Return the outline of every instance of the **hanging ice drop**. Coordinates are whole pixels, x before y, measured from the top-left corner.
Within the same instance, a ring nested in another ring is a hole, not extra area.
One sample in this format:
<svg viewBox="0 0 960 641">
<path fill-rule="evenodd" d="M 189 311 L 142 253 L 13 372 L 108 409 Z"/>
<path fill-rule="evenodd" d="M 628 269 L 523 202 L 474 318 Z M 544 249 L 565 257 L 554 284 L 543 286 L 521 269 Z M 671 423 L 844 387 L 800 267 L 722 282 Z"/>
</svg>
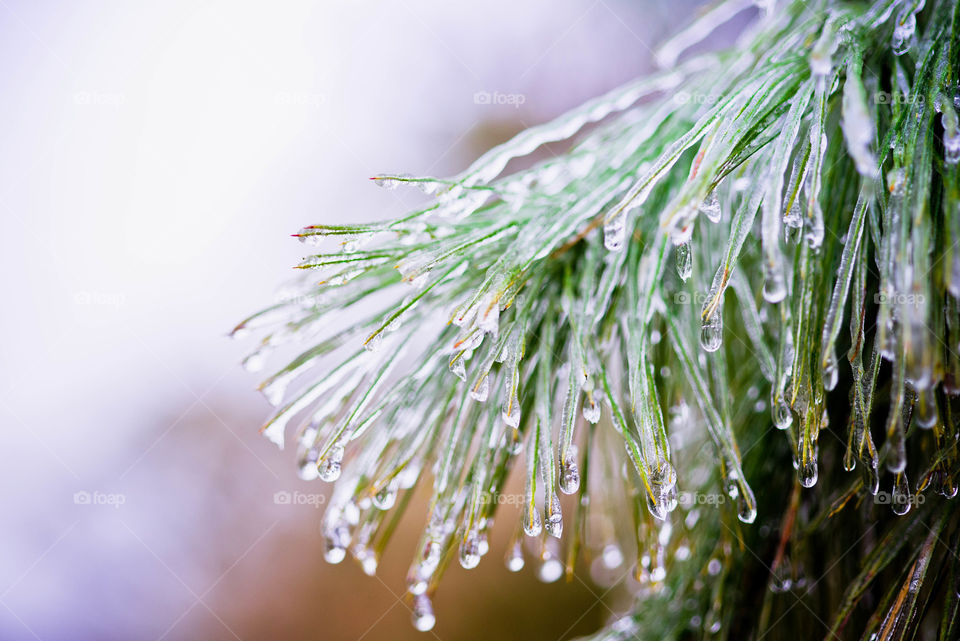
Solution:
<svg viewBox="0 0 960 641">
<path fill-rule="evenodd" d="M 561 462 L 560 469 L 560 473 L 559 486 L 562 492 L 569 495 L 577 492 L 580 485 L 580 476 L 577 464 L 571 460 Z"/>
<path fill-rule="evenodd" d="M 412 622 L 417 630 L 423 632 L 430 631 L 434 626 L 436 621 L 431 601 L 429 597 L 425 594 L 421 594 L 414 597 L 412 612 Z"/>
<path fill-rule="evenodd" d="M 675 246 L 676 269 L 679 276 L 684 282 L 688 280 L 692 273 L 692 254 L 690 242 L 688 241 Z"/>
</svg>

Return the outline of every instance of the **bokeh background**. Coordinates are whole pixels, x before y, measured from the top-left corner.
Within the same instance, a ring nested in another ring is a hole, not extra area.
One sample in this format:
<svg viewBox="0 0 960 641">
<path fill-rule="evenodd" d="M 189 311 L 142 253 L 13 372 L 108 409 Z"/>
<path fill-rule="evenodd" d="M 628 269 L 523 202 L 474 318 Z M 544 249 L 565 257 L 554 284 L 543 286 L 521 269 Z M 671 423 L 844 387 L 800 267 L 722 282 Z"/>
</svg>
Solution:
<svg viewBox="0 0 960 641">
<path fill-rule="evenodd" d="M 66 3 L 0 0 L 0 291 L 4 303 L 0 321 L 0 497 L 0 638 L 5 640 L 168 639 L 564 639 L 594 631 L 617 609 L 618 588 L 582 580 L 541 584 L 532 569 L 508 574 L 500 561 L 510 526 L 495 529 L 492 551 L 475 571 L 451 568 L 435 600 L 438 622 L 432 634 L 414 632 L 402 596 L 405 571 L 424 517 L 423 497 L 411 508 L 375 579 L 348 561 L 335 567 L 324 563 L 317 505 L 277 503 L 276 493 L 319 495 L 326 488 L 297 479 L 291 453 L 277 451 L 256 433 L 270 408 L 255 390 L 258 379 L 238 365 L 247 348 L 225 337 L 235 322 L 269 302 L 305 250 L 288 235 L 311 222 L 354 222 L 400 214 L 418 195 L 378 189 L 366 178 L 384 170 L 449 176 L 493 144 L 653 68 L 651 47 L 695 12 L 696 0 L 492 0 L 481 4 L 432 0 L 285 2 L 76 0 Z"/>
</svg>

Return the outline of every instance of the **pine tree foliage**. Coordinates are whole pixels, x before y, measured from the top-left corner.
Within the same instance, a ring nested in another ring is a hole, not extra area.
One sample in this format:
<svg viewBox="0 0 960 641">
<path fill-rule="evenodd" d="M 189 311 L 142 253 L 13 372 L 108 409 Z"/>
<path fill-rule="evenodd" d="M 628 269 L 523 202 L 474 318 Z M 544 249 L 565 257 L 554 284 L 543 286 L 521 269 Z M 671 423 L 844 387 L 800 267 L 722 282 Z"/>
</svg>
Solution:
<svg viewBox="0 0 960 641">
<path fill-rule="evenodd" d="M 297 235 L 316 252 L 303 260 L 294 295 L 241 323 L 235 333 L 256 330 L 264 337 L 247 365 L 261 365 L 271 349 L 298 341 L 304 351 L 261 385 L 276 410 L 263 432 L 280 445 L 292 431 L 303 478 L 335 482 L 323 526 L 328 561 L 339 562 L 349 553 L 371 574 L 418 482 L 431 485 L 431 501 L 407 582 L 416 627 L 427 630 L 435 623 L 431 599 L 449 562 L 472 569 L 486 553 L 495 516 L 515 533 L 507 564 L 514 571 L 531 561 L 545 581 L 591 566 L 628 579 L 636 596 L 633 610 L 598 633 L 597 639 L 658 638 L 956 639 L 960 634 L 957 487 L 960 404 L 960 126 L 957 113 L 960 4 L 954 0 L 766 1 L 731 51 L 692 56 L 683 52 L 750 1 L 720 2 L 658 51 L 663 71 L 621 87 L 491 150 L 454 178 L 379 175 L 382 187 L 416 186 L 432 197 L 428 206 L 396 220 L 360 225 L 315 225 Z M 558 141 L 570 141 L 566 153 L 513 171 L 510 162 Z M 511 470 L 523 478 L 519 514 L 502 499 Z"/>
</svg>

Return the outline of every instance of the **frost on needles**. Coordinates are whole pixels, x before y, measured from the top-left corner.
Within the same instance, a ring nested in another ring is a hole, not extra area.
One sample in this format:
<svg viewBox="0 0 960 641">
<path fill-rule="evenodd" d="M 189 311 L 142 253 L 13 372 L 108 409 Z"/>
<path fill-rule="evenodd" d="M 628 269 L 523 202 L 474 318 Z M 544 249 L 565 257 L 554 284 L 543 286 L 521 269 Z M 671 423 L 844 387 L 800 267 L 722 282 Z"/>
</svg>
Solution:
<svg viewBox="0 0 960 641">
<path fill-rule="evenodd" d="M 352 555 L 371 575 L 418 482 L 432 486 L 423 532 L 406 581 L 415 627 L 428 631 L 436 622 L 431 599 L 449 562 L 473 569 L 486 554 L 495 516 L 513 533 L 505 563 L 515 572 L 531 560 L 547 582 L 587 567 L 623 577 L 636 595 L 632 610 L 597 634 L 597 639 L 712 637 L 908 639 L 922 626 L 943 640 L 958 635 L 957 492 L 960 373 L 960 129 L 958 122 L 958 2 L 874 1 L 719 2 L 659 50 L 663 71 L 612 91 L 496 147 L 454 178 L 377 175 L 381 187 L 416 186 L 432 197 L 430 205 L 396 220 L 358 225 L 314 225 L 297 234 L 311 248 L 291 296 L 239 324 L 236 334 L 254 330 L 263 338 L 246 365 L 260 367 L 274 348 L 302 343 L 303 353 L 264 380 L 262 390 L 277 409 L 262 431 L 279 445 L 294 437 L 302 477 L 335 483 L 322 526 L 330 562 Z M 684 52 L 741 11 L 751 11 L 751 22 L 730 51 L 691 56 Z M 566 153 L 510 174 L 507 163 L 557 141 L 569 141 Z M 521 479 L 521 496 L 504 494 L 510 472 Z"/>
</svg>

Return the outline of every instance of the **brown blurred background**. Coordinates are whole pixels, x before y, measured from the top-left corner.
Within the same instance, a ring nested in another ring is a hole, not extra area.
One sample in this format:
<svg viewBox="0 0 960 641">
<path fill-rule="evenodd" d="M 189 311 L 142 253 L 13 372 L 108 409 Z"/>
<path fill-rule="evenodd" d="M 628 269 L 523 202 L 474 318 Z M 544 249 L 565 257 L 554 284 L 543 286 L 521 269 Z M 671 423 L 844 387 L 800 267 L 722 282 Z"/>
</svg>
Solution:
<svg viewBox="0 0 960 641">
<path fill-rule="evenodd" d="M 451 567 L 436 597 L 437 626 L 432 633 L 415 633 L 399 595 L 426 509 L 421 491 L 374 579 L 350 562 L 326 565 L 319 530 L 321 508 L 275 503 L 275 492 L 326 493 L 322 484 L 299 481 L 291 453 L 277 451 L 256 433 L 270 408 L 254 389 L 259 378 L 238 367 L 247 346 L 224 337 L 240 318 L 269 302 L 304 250 L 288 236 L 304 224 L 369 220 L 400 214 L 418 195 L 378 190 L 366 178 L 380 171 L 451 175 L 488 147 L 651 69 L 651 47 L 695 10 L 696 0 L 661 1 L 587 0 L 467 3 L 430 1 L 248 3 L 227 1 L 143 3 L 85 0 L 62 3 L 0 2 L 0 128 L 0 199 L 5 230 L 0 240 L 5 312 L 0 319 L 0 406 L 4 516 L 0 531 L 0 639 L 243 639 L 565 639 L 595 630 L 619 607 L 617 590 L 580 580 L 543 585 L 529 568 L 516 575 L 501 563 L 512 520 L 502 515 L 489 554 L 475 571 Z"/>
</svg>

